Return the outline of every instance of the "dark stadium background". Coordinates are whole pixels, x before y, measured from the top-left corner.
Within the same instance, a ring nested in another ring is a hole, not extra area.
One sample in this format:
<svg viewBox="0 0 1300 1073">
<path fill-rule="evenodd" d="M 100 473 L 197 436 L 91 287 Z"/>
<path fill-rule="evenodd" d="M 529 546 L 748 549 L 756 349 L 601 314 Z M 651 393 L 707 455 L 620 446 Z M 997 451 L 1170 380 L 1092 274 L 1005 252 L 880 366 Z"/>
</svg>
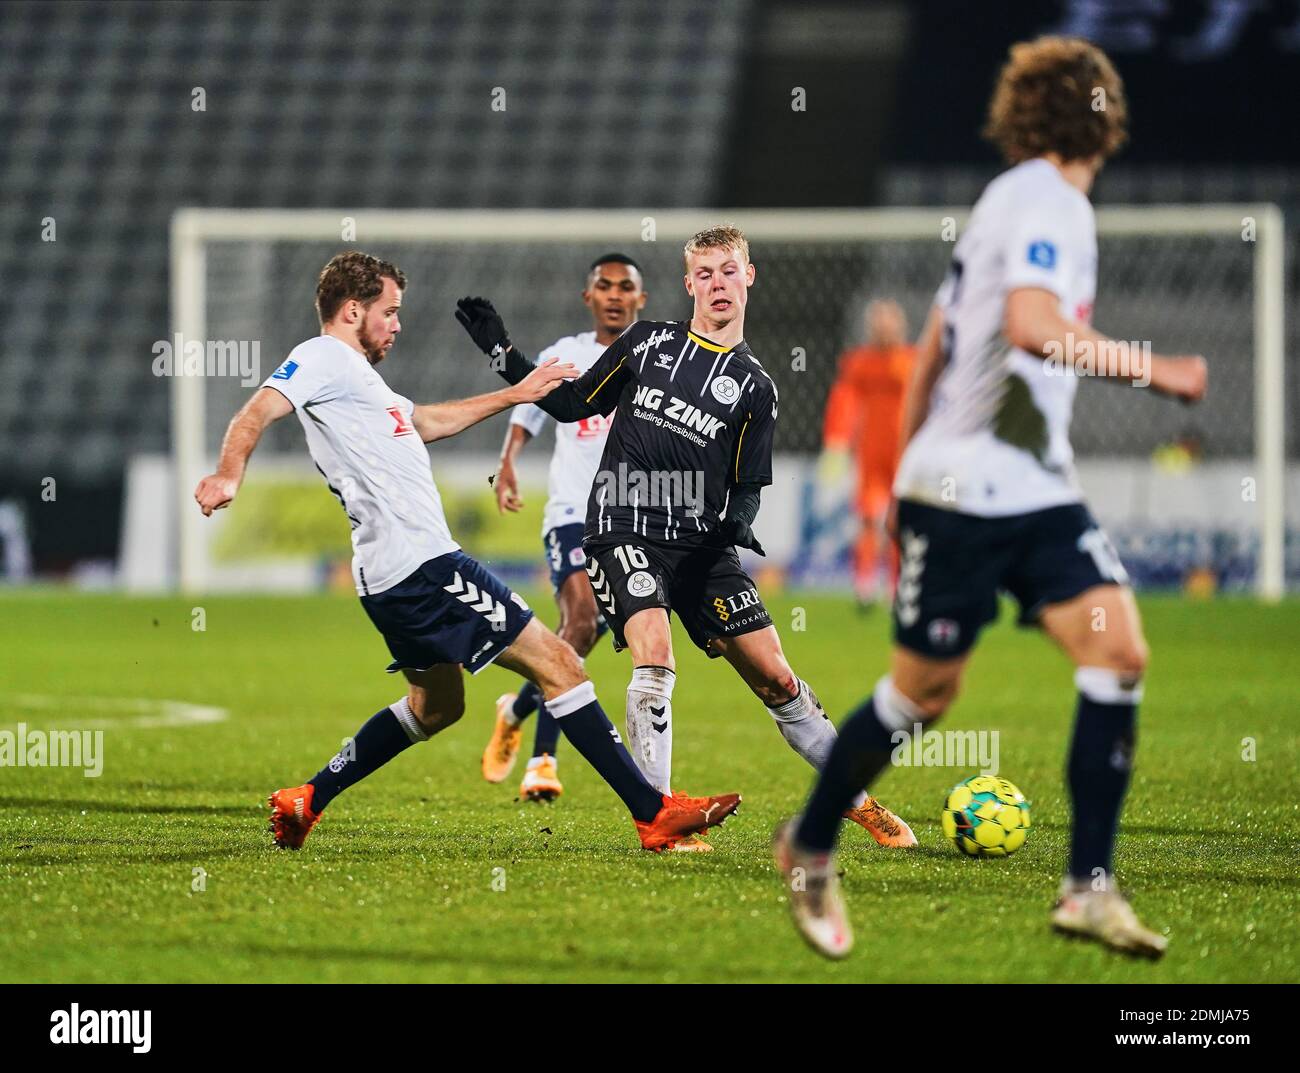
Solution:
<svg viewBox="0 0 1300 1073">
<path fill-rule="evenodd" d="M 1300 141 L 1294 134 L 1295 101 L 1300 98 L 1300 4 L 1267 2 L 801 3 L 770 0 L 567 2 L 324 0 L 313 2 L 8 2 L 0 7 L 0 496 L 25 508 L 37 573 L 60 576 L 82 560 L 111 560 L 118 552 L 125 462 L 132 454 L 168 450 L 168 384 L 151 373 L 151 343 L 168 335 L 168 223 L 178 207 L 662 208 L 969 204 L 1000 164 L 976 133 L 994 73 L 1011 41 L 1050 31 L 1081 32 L 1111 51 L 1135 100 L 1132 147 L 1102 174 L 1097 203 L 1277 201 L 1294 221 L 1300 204 Z M 815 452 L 825 382 L 792 393 L 776 445 L 784 451 Z M 499 124 L 483 124 L 481 100 L 498 83 L 511 86 L 511 108 Z M 1288 358 L 1288 410 L 1297 413 L 1299 378 L 1294 345 Z M 815 107 L 797 115 L 788 108 L 790 87 L 803 86 Z M 41 504 L 42 480 L 58 478 L 58 501 Z M 198 85 L 209 103 L 197 122 L 189 100 Z M 1294 257 L 1288 267 L 1289 306 L 1300 289 Z M 45 219 L 56 221 L 57 241 L 42 241 Z"/>
</svg>

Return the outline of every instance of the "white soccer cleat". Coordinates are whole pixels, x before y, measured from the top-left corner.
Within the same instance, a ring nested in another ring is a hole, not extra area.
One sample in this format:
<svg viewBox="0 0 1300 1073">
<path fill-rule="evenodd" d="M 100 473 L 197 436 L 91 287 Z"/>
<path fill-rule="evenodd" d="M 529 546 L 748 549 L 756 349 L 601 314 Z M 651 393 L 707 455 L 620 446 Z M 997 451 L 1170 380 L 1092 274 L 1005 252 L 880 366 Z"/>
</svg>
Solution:
<svg viewBox="0 0 1300 1073">
<path fill-rule="evenodd" d="M 845 958 L 852 949 L 853 938 L 832 855 L 802 852 L 795 846 L 793 838 L 796 820 L 792 819 L 779 826 L 773 835 L 773 856 L 778 871 L 782 877 L 795 925 L 806 942 L 817 952 L 831 959 Z"/>
<path fill-rule="evenodd" d="M 1060 894 L 1052 915 L 1052 925 L 1058 931 L 1081 937 L 1094 939 L 1115 950 L 1130 954 L 1158 959 L 1165 951 L 1169 940 L 1143 926 L 1129 903 L 1119 891 L 1113 878 L 1108 875 L 1105 890 L 1093 890 L 1088 881 L 1079 881 L 1067 876 L 1062 881 Z"/>
</svg>

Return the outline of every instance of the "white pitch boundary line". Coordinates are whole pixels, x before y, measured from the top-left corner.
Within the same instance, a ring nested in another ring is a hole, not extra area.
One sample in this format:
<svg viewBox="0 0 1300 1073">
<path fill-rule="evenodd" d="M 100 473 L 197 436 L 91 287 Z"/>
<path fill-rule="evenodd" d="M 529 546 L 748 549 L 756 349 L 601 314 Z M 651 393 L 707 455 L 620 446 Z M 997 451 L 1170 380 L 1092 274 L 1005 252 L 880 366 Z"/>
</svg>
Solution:
<svg viewBox="0 0 1300 1073">
<path fill-rule="evenodd" d="M 230 714 L 225 708 L 167 699 L 88 697 L 24 694 L 0 699 L 0 712 L 11 717 L 13 711 L 5 711 L 14 707 L 37 710 L 56 709 L 70 717 L 67 721 L 78 729 L 103 729 L 126 728 L 152 729 L 215 724 L 226 720 Z M 81 719 L 79 714 L 87 712 L 121 713 L 125 718 Z M 0 729 L 17 728 L 18 722 L 0 724 Z"/>
</svg>

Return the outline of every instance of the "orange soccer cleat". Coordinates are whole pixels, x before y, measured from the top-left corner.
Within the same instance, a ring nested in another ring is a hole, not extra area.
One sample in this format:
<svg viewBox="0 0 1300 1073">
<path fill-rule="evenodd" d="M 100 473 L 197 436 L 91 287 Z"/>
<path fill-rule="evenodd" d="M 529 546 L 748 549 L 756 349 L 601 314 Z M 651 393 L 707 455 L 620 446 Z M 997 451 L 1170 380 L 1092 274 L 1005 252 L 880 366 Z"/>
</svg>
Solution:
<svg viewBox="0 0 1300 1073">
<path fill-rule="evenodd" d="M 844 813 L 845 817 L 857 823 L 868 831 L 879 845 L 891 848 L 909 848 L 917 846 L 917 839 L 908 824 L 881 804 L 873 797 L 869 795 L 861 806 L 851 808 Z"/>
<path fill-rule="evenodd" d="M 268 799 L 271 814 L 270 825 L 276 846 L 287 849 L 300 849 L 312 829 L 322 816 L 312 810 L 311 805 L 315 787 L 308 783 L 298 787 L 276 790 Z"/>
<path fill-rule="evenodd" d="M 548 754 L 543 754 L 540 763 L 527 769 L 520 787 L 520 797 L 524 800 L 537 802 L 554 800 L 562 794 L 563 788 L 558 777 L 555 759 Z"/>
<path fill-rule="evenodd" d="M 653 820 L 647 822 L 637 821 L 636 826 L 643 848 L 656 852 L 671 849 L 691 836 L 720 824 L 737 810 L 741 801 L 739 793 L 696 798 L 677 793 L 663 796 L 663 807 Z"/>
<path fill-rule="evenodd" d="M 507 721 L 507 714 L 517 695 L 513 693 L 505 693 L 498 698 L 496 704 L 496 719 L 493 734 L 483 752 L 481 766 L 484 779 L 491 783 L 499 783 L 505 780 L 513 769 L 522 740 L 522 723 Z"/>
</svg>

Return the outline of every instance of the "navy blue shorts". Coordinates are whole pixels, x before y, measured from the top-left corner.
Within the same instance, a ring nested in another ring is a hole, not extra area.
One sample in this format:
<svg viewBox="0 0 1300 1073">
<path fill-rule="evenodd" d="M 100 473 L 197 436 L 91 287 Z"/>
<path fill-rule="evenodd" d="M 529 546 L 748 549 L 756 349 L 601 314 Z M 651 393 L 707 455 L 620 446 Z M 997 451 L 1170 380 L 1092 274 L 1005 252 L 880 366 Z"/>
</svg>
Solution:
<svg viewBox="0 0 1300 1073">
<path fill-rule="evenodd" d="M 901 558 L 893 611 L 894 641 L 924 656 L 943 658 L 964 654 L 972 647 L 980 630 L 997 616 L 999 591 L 1010 593 L 1020 605 L 1020 625 L 1035 625 L 1044 607 L 1070 599 L 1095 586 L 1106 584 L 1128 585 L 1128 577 L 1112 545 L 1085 505 L 1076 503 L 1013 516 L 986 518 L 900 500 L 898 516 Z"/>
<path fill-rule="evenodd" d="M 544 538 L 544 544 L 549 565 L 552 587 L 557 594 L 570 575 L 585 570 L 586 558 L 582 545 L 584 522 L 575 522 L 554 527 L 548 531 Z"/>
<path fill-rule="evenodd" d="M 429 560 L 401 582 L 384 592 L 360 597 L 364 609 L 385 640 L 394 659 L 387 669 L 391 674 L 401 669 L 426 670 L 437 664 L 460 664 L 476 675 L 514 642 L 533 614 L 523 599 L 476 561 L 459 550 Z"/>
</svg>

